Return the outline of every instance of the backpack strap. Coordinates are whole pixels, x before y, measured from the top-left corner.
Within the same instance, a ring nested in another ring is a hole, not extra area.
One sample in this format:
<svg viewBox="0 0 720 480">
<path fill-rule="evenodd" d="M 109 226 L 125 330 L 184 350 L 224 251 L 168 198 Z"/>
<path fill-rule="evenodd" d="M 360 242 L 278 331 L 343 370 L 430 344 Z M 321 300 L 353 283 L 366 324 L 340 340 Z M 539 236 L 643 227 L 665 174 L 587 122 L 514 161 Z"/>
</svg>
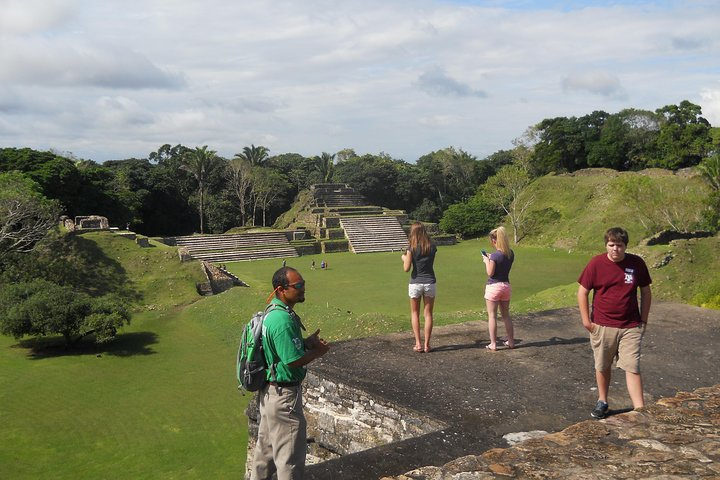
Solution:
<svg viewBox="0 0 720 480">
<path fill-rule="evenodd" d="M 274 310 L 278 309 L 282 309 L 286 311 L 294 321 L 298 322 L 302 330 L 305 331 L 306 329 L 303 324 L 299 316 L 291 309 L 287 306 L 279 305 L 271 302 L 266 306 L 265 311 L 263 318 L 263 323 L 265 317 L 269 313 Z M 277 382 L 276 371 L 277 361 L 276 363 L 271 364 L 269 368 L 272 382 Z"/>
<path fill-rule="evenodd" d="M 268 313 L 274 310 L 278 309 L 282 309 L 286 310 L 287 308 L 276 304 L 271 302 L 266 306 L 263 317 L 263 322 Z M 270 373 L 272 382 L 277 382 L 276 371 L 277 361 L 269 366 Z"/>
</svg>

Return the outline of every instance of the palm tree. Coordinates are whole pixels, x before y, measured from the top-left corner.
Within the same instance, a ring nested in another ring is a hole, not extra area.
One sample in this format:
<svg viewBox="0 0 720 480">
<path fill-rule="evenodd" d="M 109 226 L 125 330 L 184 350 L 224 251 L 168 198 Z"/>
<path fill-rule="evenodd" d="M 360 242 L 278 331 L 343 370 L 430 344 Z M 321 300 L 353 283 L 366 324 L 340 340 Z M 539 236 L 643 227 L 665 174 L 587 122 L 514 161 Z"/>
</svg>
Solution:
<svg viewBox="0 0 720 480">
<path fill-rule="evenodd" d="M 707 158 L 697 166 L 697 167 L 701 174 L 703 179 L 710 185 L 713 190 L 720 191 L 720 153 L 713 156 L 708 158 Z"/>
<path fill-rule="evenodd" d="M 316 163 L 316 167 L 321 176 L 324 183 L 328 183 L 332 177 L 334 170 L 334 164 L 335 154 L 330 154 L 326 152 L 322 152 L 321 156 L 314 157 Z"/>
<path fill-rule="evenodd" d="M 254 166 L 260 166 L 264 164 L 269 157 L 269 149 L 263 146 L 256 146 L 253 144 L 249 147 L 244 147 L 242 153 L 235 154 L 235 158 L 236 157 L 242 158 L 248 161 Z"/>
<path fill-rule="evenodd" d="M 207 145 L 202 147 L 197 147 L 193 150 L 188 151 L 183 157 L 180 168 L 192 174 L 195 178 L 198 184 L 200 227 L 200 234 L 204 233 L 204 216 L 205 198 L 208 178 L 217 167 L 221 165 L 221 159 L 216 155 L 216 151 L 208 150 Z"/>
</svg>

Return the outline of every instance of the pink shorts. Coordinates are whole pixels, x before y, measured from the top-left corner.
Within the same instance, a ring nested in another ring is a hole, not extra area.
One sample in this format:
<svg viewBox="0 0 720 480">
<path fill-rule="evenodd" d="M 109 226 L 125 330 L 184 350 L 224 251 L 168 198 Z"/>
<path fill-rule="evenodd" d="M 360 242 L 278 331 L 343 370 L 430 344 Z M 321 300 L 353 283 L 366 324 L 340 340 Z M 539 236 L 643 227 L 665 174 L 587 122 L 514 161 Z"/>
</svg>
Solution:
<svg viewBox="0 0 720 480">
<path fill-rule="evenodd" d="M 511 297 L 511 287 L 510 283 L 506 282 L 497 282 L 499 283 L 487 284 L 485 290 L 485 299 L 492 301 L 509 301 Z"/>
</svg>

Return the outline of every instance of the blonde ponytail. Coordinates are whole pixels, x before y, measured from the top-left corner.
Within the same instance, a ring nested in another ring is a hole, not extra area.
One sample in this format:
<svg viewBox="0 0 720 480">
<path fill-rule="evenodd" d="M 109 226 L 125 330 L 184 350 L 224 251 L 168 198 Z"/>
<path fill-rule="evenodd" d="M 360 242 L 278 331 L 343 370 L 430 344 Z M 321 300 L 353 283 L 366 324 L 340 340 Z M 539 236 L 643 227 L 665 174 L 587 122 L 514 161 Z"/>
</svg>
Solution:
<svg viewBox="0 0 720 480">
<path fill-rule="evenodd" d="M 512 254 L 509 244 L 508 238 L 504 227 L 500 226 L 490 232 L 490 238 L 495 241 L 495 245 L 497 249 L 503 253 L 506 257 L 510 258 Z"/>
</svg>

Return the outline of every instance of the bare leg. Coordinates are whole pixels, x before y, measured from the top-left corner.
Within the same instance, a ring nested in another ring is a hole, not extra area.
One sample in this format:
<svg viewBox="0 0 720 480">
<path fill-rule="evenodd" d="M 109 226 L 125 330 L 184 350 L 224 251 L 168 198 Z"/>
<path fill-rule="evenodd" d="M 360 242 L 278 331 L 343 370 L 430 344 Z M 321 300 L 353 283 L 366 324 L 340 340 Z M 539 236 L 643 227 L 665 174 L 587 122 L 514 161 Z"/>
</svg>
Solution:
<svg viewBox="0 0 720 480">
<path fill-rule="evenodd" d="M 424 309 L 424 334 L 425 338 L 424 347 L 425 352 L 430 352 L 430 341 L 432 333 L 433 323 L 433 315 L 434 297 L 428 297 L 423 297 Z"/>
<path fill-rule="evenodd" d="M 420 352 L 422 348 L 422 343 L 420 335 L 419 318 L 419 313 L 421 297 L 416 298 L 410 298 L 411 318 L 411 324 L 413 332 L 415 339 L 415 350 Z"/>
<path fill-rule="evenodd" d="M 486 299 L 486 303 L 488 314 L 488 328 L 490 340 L 490 344 L 486 347 L 494 351 L 497 347 L 497 323 L 496 318 L 498 302 L 492 301 Z"/>
<path fill-rule="evenodd" d="M 510 301 L 508 300 L 506 301 L 500 301 L 499 304 L 501 314 L 505 327 L 507 338 L 506 343 L 509 348 L 514 348 L 514 334 L 513 325 L 510 316 L 509 311 L 509 307 Z"/>
<path fill-rule="evenodd" d="M 634 373 L 626 371 L 626 383 L 629 395 L 633 403 L 634 409 L 640 408 L 644 406 L 643 389 L 642 379 L 640 373 Z"/>
<path fill-rule="evenodd" d="M 600 371 L 596 370 L 596 379 L 598 390 L 598 399 L 607 403 L 608 392 L 611 379 L 611 369 L 609 368 L 604 371 Z"/>
</svg>

